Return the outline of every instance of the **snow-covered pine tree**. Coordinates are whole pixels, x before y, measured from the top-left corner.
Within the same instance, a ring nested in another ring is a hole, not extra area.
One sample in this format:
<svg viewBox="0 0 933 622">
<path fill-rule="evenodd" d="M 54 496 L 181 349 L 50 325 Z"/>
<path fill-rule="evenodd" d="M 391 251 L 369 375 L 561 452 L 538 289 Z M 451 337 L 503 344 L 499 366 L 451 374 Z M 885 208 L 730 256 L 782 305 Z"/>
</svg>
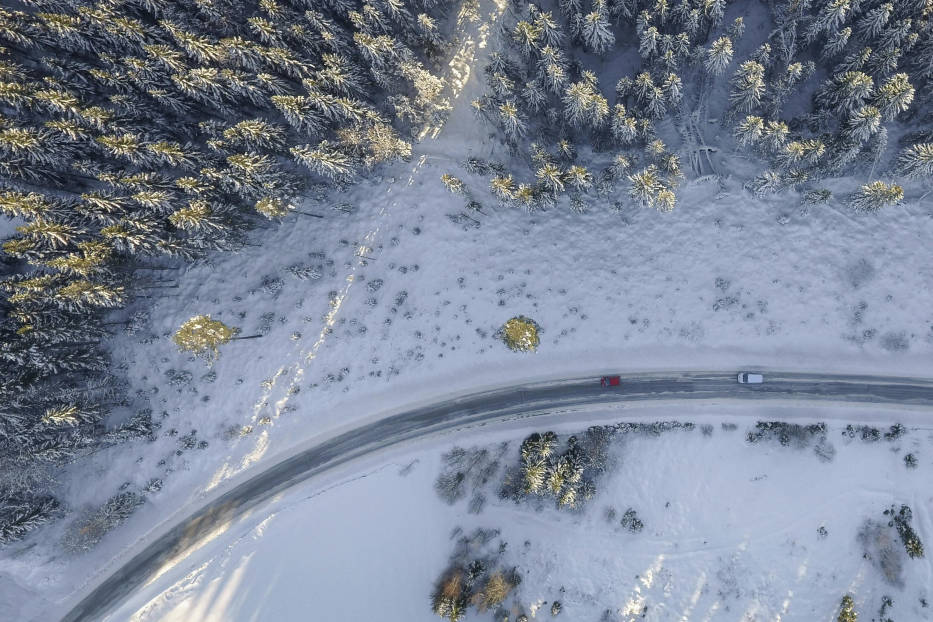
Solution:
<svg viewBox="0 0 933 622">
<path fill-rule="evenodd" d="M 834 57 L 841 53 L 846 47 L 852 34 L 852 28 L 848 26 L 837 31 L 828 38 L 822 49 L 822 56 L 827 59 Z"/>
<path fill-rule="evenodd" d="M 933 143 L 918 143 L 905 148 L 900 154 L 897 161 L 897 169 L 900 174 L 910 178 L 933 178 Z"/>
<path fill-rule="evenodd" d="M 842 132 L 844 139 L 861 143 L 866 141 L 880 129 L 882 119 L 881 114 L 875 106 L 866 105 L 853 112 L 843 125 Z"/>
<path fill-rule="evenodd" d="M 615 46 L 615 36 L 612 31 L 606 13 L 604 1 L 596 0 L 592 11 L 582 18 L 581 33 L 580 35 L 587 50 L 598 55 L 604 54 Z"/>
<path fill-rule="evenodd" d="M 349 180 L 355 173 L 355 167 L 353 159 L 325 140 L 315 146 L 309 145 L 299 145 L 289 149 L 295 160 L 319 175 L 334 180 Z"/>
<path fill-rule="evenodd" d="M 856 23 L 856 32 L 859 38 L 865 41 L 870 41 L 879 35 L 884 29 L 892 15 L 894 10 L 893 4 L 889 3 L 885 3 L 868 10 Z"/>
<path fill-rule="evenodd" d="M 26 535 L 26 533 L 48 521 L 52 518 L 59 507 L 59 503 L 51 496 L 38 496 L 24 499 L 6 497 L 0 499 L 0 544 L 6 543 L 20 539 Z"/>
<path fill-rule="evenodd" d="M 850 0 L 823 0 L 822 6 L 819 9 L 817 15 L 813 17 L 810 24 L 807 28 L 805 34 L 805 39 L 807 43 L 814 41 L 820 34 L 825 32 L 831 37 L 843 22 L 847 19 L 851 9 L 851 4 Z"/>
<path fill-rule="evenodd" d="M 525 134 L 527 126 L 526 120 L 520 112 L 518 107 L 514 101 L 506 101 L 498 106 L 499 121 L 504 133 L 509 140 L 516 141 Z"/>
<path fill-rule="evenodd" d="M 913 101 L 915 90 L 911 84 L 907 73 L 898 73 L 883 83 L 876 91 L 872 100 L 885 121 L 892 121 L 901 113 L 907 110 Z"/>
<path fill-rule="evenodd" d="M 714 76 L 721 75 L 732 61 L 733 55 L 733 46 L 730 38 L 723 36 L 712 43 L 708 51 L 704 60 L 704 65 L 708 73 Z"/>
<path fill-rule="evenodd" d="M 643 205 L 653 207 L 657 199 L 658 193 L 664 190 L 657 167 L 652 165 L 643 170 L 628 176 L 630 187 L 629 193 L 631 197 Z"/>
<path fill-rule="evenodd" d="M 871 77 L 862 72 L 854 71 L 837 74 L 825 83 L 816 95 L 816 101 L 821 107 L 835 113 L 848 115 L 863 105 L 872 93 L 874 88 L 874 82 Z"/>
<path fill-rule="evenodd" d="M 730 93 L 730 101 L 732 110 L 743 113 L 752 112 L 760 103 L 765 90 L 765 83 L 764 79 L 765 69 L 761 64 L 755 61 L 745 61 L 739 68 L 732 79 L 732 89 Z"/>
<path fill-rule="evenodd" d="M 904 194 L 902 187 L 898 185 L 888 184 L 882 181 L 876 181 L 861 186 L 849 197 L 851 208 L 861 212 L 876 211 L 885 207 L 898 204 L 903 200 Z"/>
</svg>

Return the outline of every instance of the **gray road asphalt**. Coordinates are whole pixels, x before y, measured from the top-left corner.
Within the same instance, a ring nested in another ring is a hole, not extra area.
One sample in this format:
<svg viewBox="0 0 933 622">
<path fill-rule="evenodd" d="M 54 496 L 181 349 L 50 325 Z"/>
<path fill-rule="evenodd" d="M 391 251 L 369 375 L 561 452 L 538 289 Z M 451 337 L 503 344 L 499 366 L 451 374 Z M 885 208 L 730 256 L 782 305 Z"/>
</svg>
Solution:
<svg viewBox="0 0 933 622">
<path fill-rule="evenodd" d="M 542 415 L 582 406 L 610 405 L 641 400 L 798 400 L 855 403 L 905 404 L 933 408 L 933 380 L 902 377 L 829 375 L 798 373 L 765 372 L 765 383 L 760 385 L 738 385 L 734 374 L 713 372 L 623 374 L 621 387 L 602 389 L 598 378 L 591 377 L 513 387 L 466 395 L 385 418 L 350 431 L 272 465 L 199 509 L 147 546 L 91 591 L 62 618 L 63 622 L 98 621 L 127 597 L 132 591 L 152 577 L 164 563 L 181 555 L 217 526 L 224 524 L 290 486 L 367 454 L 417 437 L 471 425 L 508 420 L 523 415 Z"/>
</svg>

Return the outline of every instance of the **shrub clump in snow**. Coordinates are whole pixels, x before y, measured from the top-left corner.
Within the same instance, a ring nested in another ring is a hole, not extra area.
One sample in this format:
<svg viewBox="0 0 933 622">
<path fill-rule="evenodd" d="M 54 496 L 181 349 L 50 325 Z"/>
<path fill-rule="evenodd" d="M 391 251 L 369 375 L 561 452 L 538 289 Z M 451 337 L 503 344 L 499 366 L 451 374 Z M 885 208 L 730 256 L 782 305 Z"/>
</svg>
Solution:
<svg viewBox="0 0 933 622">
<path fill-rule="evenodd" d="M 865 425 L 854 426 L 850 424 L 846 426 L 842 433 L 845 437 L 852 439 L 859 438 L 865 442 L 874 442 L 883 438 L 888 441 L 895 441 L 905 434 L 907 430 L 902 424 L 897 423 L 889 427 L 889 431 L 883 433 L 877 428 L 871 426 Z"/>
<path fill-rule="evenodd" d="M 622 434 L 635 433 L 652 437 L 659 437 L 662 433 L 676 430 L 691 431 L 695 428 L 695 424 L 691 422 L 667 421 L 656 421 L 648 423 L 623 422 L 615 425 L 615 430 Z"/>
<path fill-rule="evenodd" d="M 912 511 L 910 507 L 906 505 L 902 505 L 898 511 L 893 505 L 883 513 L 892 518 L 887 525 L 895 527 L 909 557 L 914 558 L 922 558 L 924 555 L 922 541 L 913 529 L 911 525 L 912 515 Z"/>
<path fill-rule="evenodd" d="M 63 545 L 69 552 L 80 553 L 92 549 L 107 533 L 127 520 L 137 508 L 145 502 L 145 497 L 135 492 L 124 492 L 113 496 L 97 510 L 74 522 L 64 536 Z"/>
<path fill-rule="evenodd" d="M 826 455 L 830 460 L 834 452 L 826 441 L 826 425 L 822 422 L 806 426 L 778 421 L 767 422 L 759 421 L 753 431 L 748 432 L 746 439 L 749 443 L 755 444 L 763 440 L 778 440 L 782 446 L 788 446 L 792 444 L 797 448 L 803 448 L 811 446 L 813 442 L 817 442 L 817 452 L 822 459 Z"/>
<path fill-rule="evenodd" d="M 435 482 L 435 490 L 442 500 L 451 505 L 466 496 L 468 485 L 474 495 L 471 507 L 481 503 L 475 500 L 481 498 L 480 489 L 494 477 L 500 466 L 499 456 L 507 449 L 507 443 L 499 446 L 498 454 L 494 456 L 488 449 L 482 448 L 465 449 L 460 447 L 455 447 L 443 455 L 444 468 Z"/>
<path fill-rule="evenodd" d="M 643 521 L 637 516 L 637 512 L 632 508 L 628 508 L 623 515 L 621 521 L 621 525 L 626 529 L 632 533 L 638 533 L 642 531 L 644 527 Z"/>
<path fill-rule="evenodd" d="M 460 537 L 447 567 L 437 582 L 431 596 L 432 609 L 439 617 L 455 622 L 464 618 L 469 607 L 473 606 L 481 613 L 502 604 L 522 580 L 515 568 L 505 569 L 501 567 L 501 555 L 506 548 L 503 542 L 492 553 L 488 549 L 489 542 L 499 534 L 498 530 L 477 529 L 472 535 Z"/>
<path fill-rule="evenodd" d="M 857 622 L 858 615 L 855 609 L 854 601 L 851 595 L 846 594 L 842 599 L 840 606 L 840 612 L 837 619 L 837 622 Z"/>
<path fill-rule="evenodd" d="M 214 320 L 208 315 L 198 315 L 183 323 L 172 339 L 182 351 L 190 352 L 199 357 L 204 357 L 211 361 L 216 359 L 219 354 L 219 346 L 228 343 L 240 330 L 229 326 L 218 320 Z"/>
<path fill-rule="evenodd" d="M 496 335 L 500 339 L 513 351 L 535 351 L 540 343 L 539 331 L 539 327 L 535 321 L 524 316 L 518 316 L 510 319 L 500 328 Z"/>
</svg>

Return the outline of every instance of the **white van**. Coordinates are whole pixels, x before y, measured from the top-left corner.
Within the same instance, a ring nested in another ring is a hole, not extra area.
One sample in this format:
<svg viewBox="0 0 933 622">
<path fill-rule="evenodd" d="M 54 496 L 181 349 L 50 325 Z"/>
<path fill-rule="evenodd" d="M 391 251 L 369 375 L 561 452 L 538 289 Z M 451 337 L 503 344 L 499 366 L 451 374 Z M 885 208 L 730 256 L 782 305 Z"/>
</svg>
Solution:
<svg viewBox="0 0 933 622">
<path fill-rule="evenodd" d="M 744 384 L 758 384 L 763 383 L 763 375 L 761 374 L 746 372 L 739 373 L 737 378 L 739 383 Z"/>
</svg>

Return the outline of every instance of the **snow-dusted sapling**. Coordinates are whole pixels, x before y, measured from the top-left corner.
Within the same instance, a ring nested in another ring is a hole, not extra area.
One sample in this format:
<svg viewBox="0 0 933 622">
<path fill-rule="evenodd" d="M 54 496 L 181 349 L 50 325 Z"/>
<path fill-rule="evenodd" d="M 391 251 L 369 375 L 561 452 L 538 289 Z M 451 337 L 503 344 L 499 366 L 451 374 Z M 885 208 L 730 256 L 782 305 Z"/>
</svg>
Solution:
<svg viewBox="0 0 933 622">
<path fill-rule="evenodd" d="M 839 616 L 837 618 L 837 622 L 857 622 L 858 615 L 855 609 L 854 599 L 851 595 L 847 594 L 841 600 Z"/>
<path fill-rule="evenodd" d="M 190 352 L 196 356 L 206 358 L 211 361 L 215 360 L 219 355 L 219 346 L 226 344 L 240 332 L 238 328 L 229 326 L 218 320 L 214 320 L 208 315 L 198 315 L 184 322 L 173 336 L 173 340 L 182 351 Z"/>
<path fill-rule="evenodd" d="M 540 343 L 539 333 L 540 329 L 535 321 L 524 316 L 516 316 L 507 321 L 499 330 L 496 336 L 503 341 L 510 350 L 523 352 L 528 351 L 535 351 Z"/>
</svg>

